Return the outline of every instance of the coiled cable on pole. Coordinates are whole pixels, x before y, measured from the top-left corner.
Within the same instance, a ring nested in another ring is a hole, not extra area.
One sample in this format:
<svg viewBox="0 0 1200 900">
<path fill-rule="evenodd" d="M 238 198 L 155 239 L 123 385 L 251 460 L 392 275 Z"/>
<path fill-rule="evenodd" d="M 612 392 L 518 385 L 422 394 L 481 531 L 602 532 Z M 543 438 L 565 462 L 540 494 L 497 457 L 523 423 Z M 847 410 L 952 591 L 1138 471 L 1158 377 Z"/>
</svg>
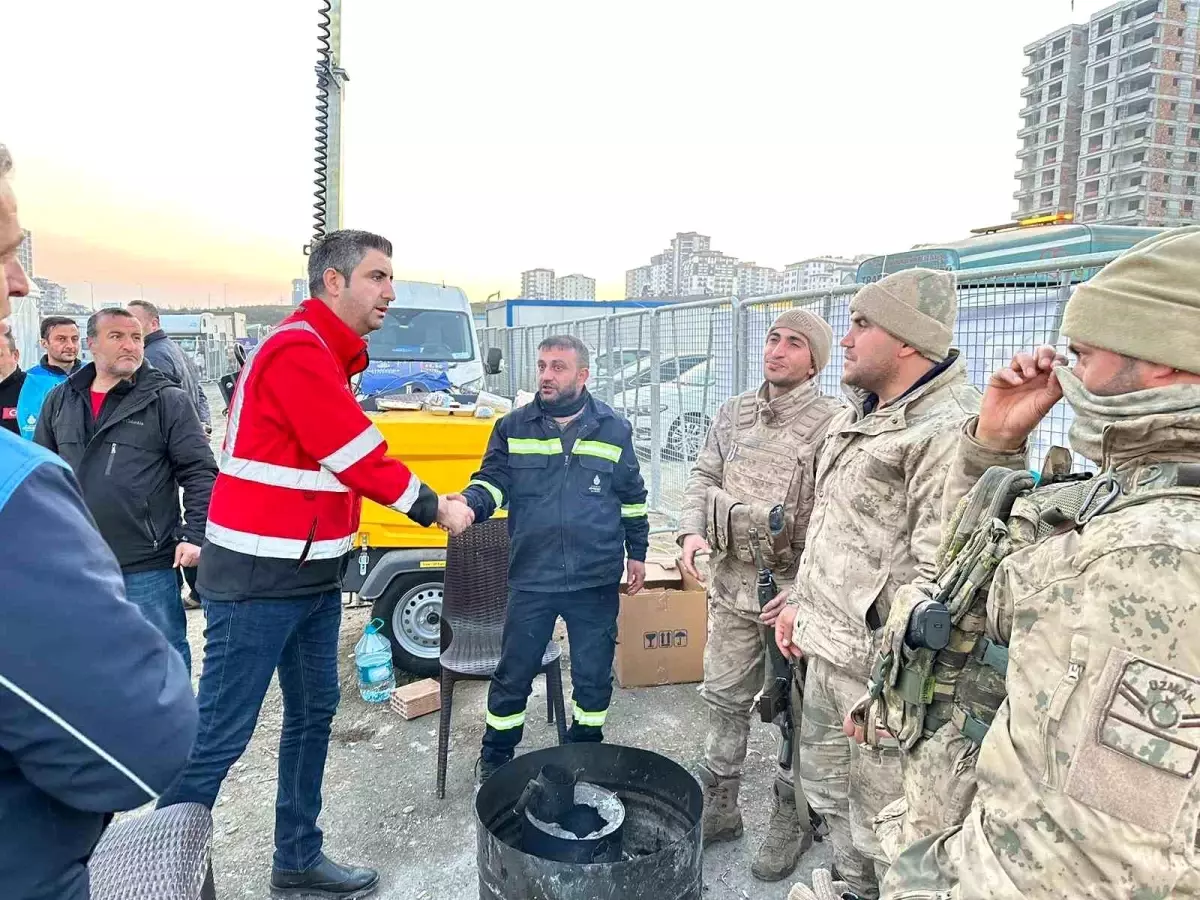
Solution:
<svg viewBox="0 0 1200 900">
<path fill-rule="evenodd" d="M 327 207 L 328 171 L 330 82 L 332 77 L 332 60 L 330 0 L 320 0 L 321 4 L 319 11 L 318 61 L 315 69 L 317 77 L 315 162 L 314 223 L 313 244 L 325 235 L 327 223 Z"/>
</svg>

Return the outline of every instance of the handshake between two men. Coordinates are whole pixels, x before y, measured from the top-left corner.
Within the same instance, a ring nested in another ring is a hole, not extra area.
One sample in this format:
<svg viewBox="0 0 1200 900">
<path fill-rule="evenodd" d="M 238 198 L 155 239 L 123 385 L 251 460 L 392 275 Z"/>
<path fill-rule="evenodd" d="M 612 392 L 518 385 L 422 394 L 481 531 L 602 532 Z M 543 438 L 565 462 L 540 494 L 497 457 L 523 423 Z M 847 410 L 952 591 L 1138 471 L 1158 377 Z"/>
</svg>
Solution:
<svg viewBox="0 0 1200 900">
<path fill-rule="evenodd" d="M 459 535 L 474 523 L 474 512 L 461 493 L 442 495 L 438 496 L 438 507 L 436 521 L 438 527 L 454 536 Z"/>
</svg>

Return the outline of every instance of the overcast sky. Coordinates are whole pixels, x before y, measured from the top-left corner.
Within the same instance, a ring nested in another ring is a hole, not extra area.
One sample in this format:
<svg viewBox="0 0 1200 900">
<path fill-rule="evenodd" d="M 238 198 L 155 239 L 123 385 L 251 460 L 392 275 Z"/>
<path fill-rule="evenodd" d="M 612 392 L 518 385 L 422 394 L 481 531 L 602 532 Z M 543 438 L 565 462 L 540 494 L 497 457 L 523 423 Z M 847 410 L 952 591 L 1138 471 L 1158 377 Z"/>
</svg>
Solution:
<svg viewBox="0 0 1200 900">
<path fill-rule="evenodd" d="M 966 2 L 962 0 L 729 0 L 608 0 L 604 3 L 344 0 L 342 59 L 349 76 L 344 137 L 344 225 L 380 231 L 394 241 L 397 276 L 459 284 L 478 302 L 494 291 L 516 297 L 521 270 L 540 266 L 595 276 L 601 298 L 623 297 L 624 270 L 647 263 L 680 230 L 711 234 L 715 249 L 776 268 L 811 255 L 895 251 L 919 242 L 962 239 L 970 228 L 1009 220 L 1012 211 L 1024 44 L 1111 4 L 1085 0 Z M 302 271 L 311 218 L 317 3 L 303 0 L 165 3 L 160 0 L 41 0 L 3 4 L 0 137 L 15 154 L 22 219 L 34 231 L 36 273 L 66 283 L 76 301 L 122 301 L 140 295 L 168 304 L 277 302 Z"/>
</svg>

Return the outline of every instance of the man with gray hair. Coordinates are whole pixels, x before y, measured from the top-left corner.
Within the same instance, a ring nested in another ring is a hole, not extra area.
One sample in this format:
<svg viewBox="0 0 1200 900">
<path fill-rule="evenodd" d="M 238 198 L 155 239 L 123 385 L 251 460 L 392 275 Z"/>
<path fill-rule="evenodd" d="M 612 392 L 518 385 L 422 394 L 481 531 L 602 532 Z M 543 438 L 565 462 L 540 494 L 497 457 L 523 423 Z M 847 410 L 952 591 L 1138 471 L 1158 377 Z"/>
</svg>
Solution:
<svg viewBox="0 0 1200 900">
<path fill-rule="evenodd" d="M 161 326 L 160 311 L 156 305 L 142 298 L 127 303 L 128 311 L 141 323 L 144 340 L 144 353 L 146 361 L 180 386 L 191 400 L 206 433 L 211 435 L 211 410 L 195 367 L 175 341 L 168 336 Z"/>
<path fill-rule="evenodd" d="M 480 783 L 511 759 L 522 736 L 527 700 L 559 615 L 565 620 L 571 647 L 573 721 L 567 739 L 576 742 L 601 742 L 612 690 L 612 670 L 622 568 L 627 572 L 629 594 L 638 593 L 644 582 L 649 530 L 645 490 L 633 446 L 631 425 L 586 390 L 590 359 L 585 345 L 573 336 L 549 336 L 540 343 L 537 365 L 539 389 L 534 401 L 506 415 L 496 423 L 481 466 L 462 493 L 479 523 L 507 505 L 510 542 L 509 600 L 500 661 L 491 681 L 479 769 Z"/>
</svg>

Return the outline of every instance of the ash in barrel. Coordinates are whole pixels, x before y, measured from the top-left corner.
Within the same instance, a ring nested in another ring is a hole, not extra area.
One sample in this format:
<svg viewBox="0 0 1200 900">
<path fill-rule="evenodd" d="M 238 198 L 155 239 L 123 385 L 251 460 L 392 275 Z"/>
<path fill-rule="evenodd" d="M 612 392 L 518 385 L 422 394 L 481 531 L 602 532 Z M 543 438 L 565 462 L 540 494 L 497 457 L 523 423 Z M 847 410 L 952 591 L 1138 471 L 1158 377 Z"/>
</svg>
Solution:
<svg viewBox="0 0 1200 900">
<path fill-rule="evenodd" d="M 531 803 L 526 807 L 522 824 L 521 849 L 533 855 L 557 861 L 586 863 L 615 862 L 621 858 L 622 834 L 625 817 L 624 805 L 616 794 L 591 783 L 578 782 L 574 784 L 571 806 Z"/>
</svg>

